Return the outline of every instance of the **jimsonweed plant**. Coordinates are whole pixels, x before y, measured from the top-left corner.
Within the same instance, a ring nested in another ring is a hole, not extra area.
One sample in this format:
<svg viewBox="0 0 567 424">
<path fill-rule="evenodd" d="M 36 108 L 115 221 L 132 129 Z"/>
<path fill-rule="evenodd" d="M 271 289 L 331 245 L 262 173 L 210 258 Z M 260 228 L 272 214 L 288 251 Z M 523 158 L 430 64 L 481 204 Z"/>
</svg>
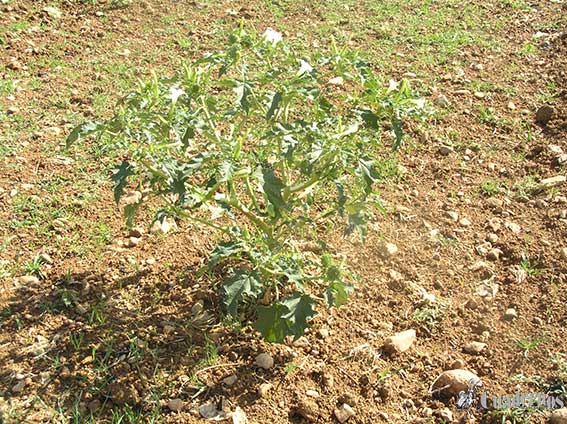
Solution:
<svg viewBox="0 0 567 424">
<path fill-rule="evenodd" d="M 373 211 L 381 207 L 375 186 L 380 177 L 375 165 L 384 139 L 392 140 L 396 149 L 402 141 L 402 118 L 409 116 L 423 117 L 424 102 L 412 95 L 407 82 L 383 84 L 372 71 L 371 67 L 356 54 L 333 45 L 329 54 L 315 53 L 309 57 L 298 54 L 282 40 L 281 34 L 269 29 L 260 37 L 239 29 L 232 34 L 224 52 L 206 54 L 202 59 L 185 66 L 171 78 L 159 78 L 155 75 L 121 100 L 113 118 L 103 122 L 89 122 L 75 128 L 68 138 L 69 145 L 90 134 L 96 135 L 104 148 L 119 153 L 122 159 L 112 177 L 117 204 L 126 191 L 137 190 L 141 194 L 125 207 L 125 215 L 130 226 L 138 209 L 151 198 L 159 198 L 162 207 L 157 216 L 191 220 L 198 226 L 209 226 L 223 236 L 208 258 L 208 268 L 223 277 L 221 293 L 226 313 L 243 322 L 253 321 L 255 327 L 267 341 L 280 342 L 287 336 L 300 337 L 314 314 L 316 302 L 340 307 L 347 301 L 354 275 L 328 251 L 316 233 L 321 223 L 341 219 L 348 234 L 356 230 L 363 238 L 367 233 L 366 224 Z M 302 240 L 315 240 L 318 256 L 308 255 L 302 250 Z"/>
</svg>

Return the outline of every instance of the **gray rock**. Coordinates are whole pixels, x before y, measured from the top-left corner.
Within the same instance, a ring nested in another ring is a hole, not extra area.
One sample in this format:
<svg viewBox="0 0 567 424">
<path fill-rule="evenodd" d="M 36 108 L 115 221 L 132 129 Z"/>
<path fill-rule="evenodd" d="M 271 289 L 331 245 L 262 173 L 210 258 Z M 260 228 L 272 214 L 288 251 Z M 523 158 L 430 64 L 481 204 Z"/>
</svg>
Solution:
<svg viewBox="0 0 567 424">
<path fill-rule="evenodd" d="M 274 386 L 270 383 L 262 383 L 259 387 L 258 392 L 257 392 L 259 397 L 265 397 L 268 393 L 273 387 Z"/>
<path fill-rule="evenodd" d="M 548 178 L 547 178 L 540 181 L 540 188 L 542 189 L 546 189 L 559 186 L 563 184 L 564 184 L 567 179 L 567 177 L 563 175 L 560 175 Z"/>
<path fill-rule="evenodd" d="M 464 351 L 469 354 L 476 355 L 477 355 L 481 354 L 484 349 L 485 349 L 487 345 L 486 344 L 481 342 L 473 341 L 464 346 Z"/>
<path fill-rule="evenodd" d="M 398 248 L 395 244 L 388 242 L 382 241 L 378 247 L 380 256 L 384 258 L 390 258 L 394 256 L 398 253 Z"/>
<path fill-rule="evenodd" d="M 31 275 L 27 275 L 19 278 L 19 282 L 23 285 L 35 285 L 39 283 L 39 281 L 38 277 Z"/>
<path fill-rule="evenodd" d="M 479 380 L 478 376 L 468 370 L 460 369 L 454 369 L 452 370 L 444 371 L 434 382 L 432 386 L 432 393 L 439 393 L 445 396 L 455 396 L 461 391 L 465 391 L 469 389 L 469 382 L 472 380 Z"/>
<path fill-rule="evenodd" d="M 447 408 L 443 408 L 438 411 L 439 418 L 440 417 L 444 422 L 449 423 L 450 423 L 454 421 L 453 414 L 451 410 Z"/>
<path fill-rule="evenodd" d="M 349 405 L 345 403 L 341 405 L 341 407 L 334 410 L 334 414 L 337 419 L 340 423 L 344 423 L 348 421 L 350 418 L 355 416 L 356 414 L 353 408 Z"/>
<path fill-rule="evenodd" d="M 410 329 L 395 334 L 387 338 L 384 342 L 384 350 L 390 353 L 401 353 L 409 349 L 416 340 L 416 332 L 414 329 Z"/>
<path fill-rule="evenodd" d="M 274 360 L 270 354 L 266 353 L 260 353 L 255 359 L 255 364 L 259 367 L 267 370 L 272 368 L 274 365 Z"/>
<path fill-rule="evenodd" d="M 441 94 L 442 95 L 437 96 L 433 101 L 435 105 L 444 108 L 448 108 L 450 105 L 450 103 L 446 96 Z"/>
<path fill-rule="evenodd" d="M 458 221 L 459 216 L 457 212 L 453 211 L 447 211 L 445 214 L 445 216 L 451 220 L 451 221 L 456 222 Z"/>
<path fill-rule="evenodd" d="M 562 409 L 557 409 L 552 412 L 550 417 L 549 420 L 549 424 L 567 424 L 567 408 L 560 408 Z"/>
<path fill-rule="evenodd" d="M 547 105 L 543 105 L 537 110 L 535 118 L 538 123 L 545 125 L 552 119 L 554 113 L 554 109 L 551 106 Z"/>
<path fill-rule="evenodd" d="M 504 315 L 504 319 L 507 321 L 511 321 L 515 320 L 518 316 L 516 310 L 513 308 L 509 308 L 505 311 Z"/>
<path fill-rule="evenodd" d="M 179 411 L 183 410 L 185 406 L 184 402 L 180 399 L 178 398 L 174 398 L 176 399 L 170 399 L 167 403 L 167 407 L 172 411 Z"/>
</svg>

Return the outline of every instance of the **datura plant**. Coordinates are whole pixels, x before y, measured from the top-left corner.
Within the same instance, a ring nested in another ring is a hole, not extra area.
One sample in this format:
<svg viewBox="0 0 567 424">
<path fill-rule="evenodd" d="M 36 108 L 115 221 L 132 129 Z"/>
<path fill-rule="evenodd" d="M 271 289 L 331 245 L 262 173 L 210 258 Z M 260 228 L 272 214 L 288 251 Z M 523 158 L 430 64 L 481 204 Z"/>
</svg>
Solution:
<svg viewBox="0 0 567 424">
<path fill-rule="evenodd" d="M 386 139 L 396 149 L 403 140 L 402 121 L 407 116 L 424 117 L 424 102 L 413 95 L 406 81 L 383 83 L 359 55 L 332 45 L 328 54 L 317 53 L 307 56 L 286 45 L 279 33 L 270 29 L 259 37 L 240 28 L 231 34 L 226 48 L 185 66 L 172 77 L 160 78 L 154 75 L 120 101 L 114 116 L 110 120 L 81 124 L 68 137 L 68 146 L 89 135 L 96 135 L 102 147 L 119 153 L 121 160 L 112 176 L 116 203 L 129 190 L 135 189 L 144 194 L 125 206 L 125 216 L 130 226 L 140 207 L 150 199 L 159 198 L 161 207 L 157 219 L 171 218 L 192 220 L 198 226 L 209 226 L 219 233 L 219 242 L 208 258 L 208 269 L 223 277 L 220 292 L 225 312 L 241 322 L 250 322 L 269 342 L 282 342 L 287 336 L 300 337 L 315 314 L 316 305 L 323 303 L 337 307 L 347 302 L 354 275 L 331 253 L 317 236 L 322 223 L 343 221 L 346 233 L 356 232 L 365 237 L 369 217 L 381 206 L 375 186 L 380 177 L 375 165 Z M 317 255 L 306 253 L 305 240 L 316 246 Z"/>
</svg>

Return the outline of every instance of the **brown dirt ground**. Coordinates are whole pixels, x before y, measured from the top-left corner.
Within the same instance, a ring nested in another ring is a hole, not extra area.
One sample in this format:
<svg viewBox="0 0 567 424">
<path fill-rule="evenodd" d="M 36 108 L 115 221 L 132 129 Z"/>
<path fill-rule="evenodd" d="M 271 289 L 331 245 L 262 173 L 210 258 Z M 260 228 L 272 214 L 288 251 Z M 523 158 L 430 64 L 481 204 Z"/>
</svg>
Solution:
<svg viewBox="0 0 567 424">
<path fill-rule="evenodd" d="M 62 182 L 56 207 L 69 204 L 76 219 L 59 233 L 49 230 L 47 238 L 27 228 L 13 231 L 4 226 L 2 259 L 19 265 L 43 250 L 51 254 L 55 262 L 37 285 L 18 287 L 13 277 L 6 277 L 0 295 L 0 410 L 12 422 L 67 422 L 55 415 L 58 403 L 67 412 L 78 398 L 77 409 L 93 408 L 96 422 L 111 422 L 113 409 L 127 405 L 150 416 L 156 404 L 160 422 L 177 423 L 201 422 L 194 410 L 208 400 L 243 409 L 252 423 L 303 422 L 308 409 L 319 423 L 334 422 L 333 410 L 345 400 L 357 410 L 353 423 L 404 422 L 442 422 L 436 417 L 425 417 L 423 408 L 455 408 L 453 399 L 443 404 L 428 393 L 434 378 L 459 359 L 482 378 L 487 392 L 498 394 L 539 391 L 557 381 L 567 385 L 567 362 L 553 361 L 567 352 L 567 260 L 560 252 L 567 244 L 567 201 L 565 187 L 534 193 L 520 184 L 530 175 L 543 178 L 565 173 L 546 147 L 551 144 L 567 149 L 567 33 L 555 30 L 539 55 L 522 59 L 515 75 L 514 111 L 508 107 L 510 94 L 493 90 L 483 99 L 455 93 L 468 77 L 493 83 L 510 78 L 506 58 L 533 36 L 536 26 L 530 19 L 567 15 L 561 3 L 533 2 L 534 11 L 518 16 L 517 26 L 499 30 L 499 38 L 508 40 L 494 57 L 475 47 L 460 53 L 465 76 L 445 75 L 444 67 L 434 65 L 417 83 L 429 88 L 430 99 L 443 92 L 454 106 L 424 130 L 416 131 L 414 140 L 397 159 L 405 172 L 381 191 L 392 212 L 377 220 L 367 244 L 343 239 L 339 233 L 327 236 L 334 249 L 344 255 L 362 279 L 347 307 L 320 312 L 307 336 L 289 345 L 265 345 L 247 327 L 236 333 L 224 326 L 206 323 L 193 306 L 200 300 L 216 324 L 220 315 L 216 288 L 194 276 L 214 243 L 213 235 L 182 222 L 177 233 L 164 237 L 146 236 L 138 247 L 126 250 L 115 243 L 127 235 L 108 185 L 100 185 L 99 195 L 90 201 L 77 181 L 84 178 L 94 185 L 100 164 L 79 155 L 73 163 L 66 162 L 61 139 L 80 115 L 87 117 L 97 114 L 91 98 L 106 85 L 113 88 L 111 71 L 96 69 L 96 57 L 132 50 L 127 60 L 132 77 L 147 74 L 151 68 L 169 69 L 174 65 L 165 48 L 168 41 L 167 23 L 156 23 L 158 17 L 184 11 L 191 40 L 203 51 L 211 48 L 215 39 L 209 28 L 210 19 L 226 20 L 228 26 L 243 16 L 259 28 L 268 25 L 263 8 L 253 3 L 229 3 L 239 16 L 227 15 L 225 3 L 187 16 L 187 7 L 198 8 L 197 3 L 154 0 L 106 12 L 104 19 L 94 13 L 98 8 L 63 2 L 64 15 L 52 31 L 35 30 L 50 21 L 40 10 L 48 2 L 24 0 L 1 7 L 0 26 L 23 17 L 35 26 L 8 39 L 0 51 L 0 64 L 15 59 L 25 67 L 13 70 L 21 81 L 41 80 L 38 90 L 26 90 L 9 104 L 19 107 L 19 122 L 3 121 L 3 131 L 17 125 L 31 129 L 12 142 L 24 147 L 0 163 L 0 214 L 6 223 L 12 219 L 15 189 L 29 196 L 45 196 L 41 181 L 58 177 Z M 410 351 L 391 358 L 379 350 L 385 336 L 409 328 L 417 329 L 417 341 Z M 111 227 L 115 241 L 82 256 L 71 250 L 68 243 L 76 233 L 75 245 L 90 244 L 90 230 L 101 220 Z M 553 119 L 545 126 L 533 121 L 540 93 L 552 80 L 559 89 Z M 446 307 L 438 313 L 436 326 L 415 319 L 421 301 L 418 286 L 435 295 Z M 489 233 L 498 234 L 499 261 L 489 262 L 475 251 Z M 509 189 L 494 195 L 503 205 L 491 205 L 479 187 L 490 179 Z M 254 357 L 263 350 L 273 354 L 276 366 L 268 372 L 254 368 Z M 199 374 L 200 386 L 191 377 L 210 351 L 211 343 L 217 346 L 218 358 Z M 384 261 L 377 252 L 383 238 L 398 245 L 399 254 Z M 494 108 L 498 123 L 480 122 L 475 112 L 480 104 Z M 486 301 L 475 295 L 483 280 L 499 288 L 493 300 Z M 71 63 L 77 76 L 68 77 L 46 61 L 55 54 L 62 63 Z M 463 346 L 474 339 L 488 344 L 480 356 L 463 353 Z M 306 22 L 300 7 L 282 18 L 289 25 Z M 524 356 L 515 339 L 542 339 Z M 171 413 L 164 403 L 176 397 L 186 402 L 185 410 Z M 438 153 L 442 141 L 460 139 L 447 157 Z M 533 275 L 523 275 L 520 265 L 524 258 L 537 265 Z M 446 218 L 447 210 L 471 220 L 467 227 Z M 513 306 L 519 315 L 513 322 L 503 320 L 504 311 Z M 64 110 L 51 102 L 73 91 Z M 256 394 L 261 384 L 268 382 L 274 386 L 264 397 Z M 230 388 L 220 381 L 233 373 L 239 377 Z M 478 414 L 469 421 L 491 422 L 494 416 Z M 479 272 L 470 267 L 482 259 L 489 265 Z M 69 308 L 63 303 L 65 293 L 77 296 Z M 155 23 L 156 31 L 147 35 L 138 29 Z M 13 392 L 20 376 L 26 382 L 22 392 Z M 522 228 L 516 235 L 504 223 L 514 222 Z M 318 390 L 320 398 L 308 398 L 306 390 Z M 402 58 L 398 78 L 409 69 Z M 531 415 L 526 421 L 544 422 L 540 415 Z M 482 62 L 482 71 L 467 66 Z M 442 237 L 432 237 L 431 230 L 438 230 Z"/>
</svg>

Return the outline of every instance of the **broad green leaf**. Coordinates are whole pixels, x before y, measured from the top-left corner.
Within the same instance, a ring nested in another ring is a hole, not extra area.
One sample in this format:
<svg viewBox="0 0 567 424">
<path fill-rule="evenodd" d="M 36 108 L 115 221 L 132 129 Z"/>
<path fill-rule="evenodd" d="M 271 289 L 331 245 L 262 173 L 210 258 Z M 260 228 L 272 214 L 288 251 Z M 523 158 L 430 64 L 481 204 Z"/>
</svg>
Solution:
<svg viewBox="0 0 567 424">
<path fill-rule="evenodd" d="M 233 89 L 237 96 L 237 101 L 244 112 L 247 114 L 250 112 L 250 102 L 248 101 L 248 97 L 251 93 L 251 89 L 250 85 L 244 82 L 239 82 L 237 86 Z"/>
<path fill-rule="evenodd" d="M 134 175 L 134 168 L 130 163 L 126 161 L 122 161 L 119 167 L 115 169 L 115 171 L 111 178 L 115 185 L 114 188 L 114 201 L 118 204 L 122 195 L 127 184 L 127 180 L 129 176 Z"/>
<path fill-rule="evenodd" d="M 66 147 L 69 148 L 73 144 L 82 138 L 86 137 L 91 134 L 95 133 L 104 126 L 96 122 L 88 122 L 80 125 L 74 128 L 69 135 L 66 140 Z"/>
<path fill-rule="evenodd" d="M 392 118 L 391 122 L 394 134 L 396 139 L 394 143 L 393 148 L 394 150 L 398 150 L 403 140 L 404 134 L 403 130 L 402 121 L 396 118 Z"/>
<path fill-rule="evenodd" d="M 289 312 L 287 307 L 279 302 L 275 302 L 272 305 L 268 306 L 257 305 L 257 319 L 253 326 L 256 330 L 260 332 L 262 336 L 267 342 L 274 343 L 282 343 L 287 335 L 290 335 L 289 322 L 281 317 Z"/>
<path fill-rule="evenodd" d="M 246 250 L 245 245 L 241 242 L 234 242 L 221 242 L 217 244 L 215 248 L 210 255 L 208 264 L 209 268 L 214 268 L 218 263 L 227 258 L 232 257 L 239 257 L 240 254 Z"/>
<path fill-rule="evenodd" d="M 347 303 L 349 294 L 351 290 L 350 286 L 346 286 L 342 281 L 332 281 L 328 286 L 325 291 L 324 296 L 329 306 L 334 306 L 339 307 Z"/>
<path fill-rule="evenodd" d="M 277 177 L 272 169 L 266 168 L 258 168 L 255 174 L 260 184 L 261 189 L 270 203 L 277 209 L 281 209 L 285 207 L 285 203 L 282 196 L 282 192 L 284 185 L 281 180 Z"/>
<path fill-rule="evenodd" d="M 126 205 L 125 204 L 124 211 L 124 216 L 126 220 L 126 224 L 128 228 L 132 228 L 134 225 L 134 221 L 138 211 L 141 204 L 141 202 L 137 202 L 139 203 L 134 203 Z"/>
<path fill-rule="evenodd" d="M 223 287 L 224 295 L 224 304 L 229 314 L 233 316 L 237 316 L 238 308 L 240 304 L 249 299 L 256 299 L 263 291 L 263 286 L 258 276 L 255 272 L 247 271 L 237 271 L 234 275 L 225 282 Z"/>
<path fill-rule="evenodd" d="M 234 166 L 228 161 L 224 161 L 226 162 L 221 163 L 219 167 L 220 179 L 219 181 L 223 182 L 227 182 L 231 180 L 235 170 Z"/>
<path fill-rule="evenodd" d="M 282 318 L 288 321 L 288 325 L 291 333 L 297 339 L 303 335 L 307 326 L 307 321 L 311 319 L 315 316 L 315 312 L 313 308 L 314 302 L 311 297 L 305 294 L 297 293 L 292 296 L 282 301 L 281 303 L 286 306 L 289 311 L 287 314 L 282 315 Z"/>
<path fill-rule="evenodd" d="M 270 120 L 275 114 L 281 101 L 282 101 L 282 95 L 278 92 L 276 92 L 273 96 L 271 102 L 270 101 L 270 106 L 266 114 L 266 119 Z"/>
</svg>

